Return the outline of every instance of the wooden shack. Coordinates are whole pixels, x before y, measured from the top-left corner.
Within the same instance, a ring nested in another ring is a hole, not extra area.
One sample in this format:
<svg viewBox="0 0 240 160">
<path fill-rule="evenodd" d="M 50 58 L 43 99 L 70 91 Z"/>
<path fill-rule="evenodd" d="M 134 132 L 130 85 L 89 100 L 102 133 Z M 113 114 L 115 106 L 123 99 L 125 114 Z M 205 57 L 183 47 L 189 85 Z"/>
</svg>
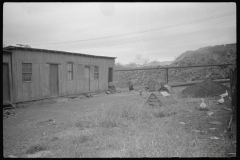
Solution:
<svg viewBox="0 0 240 160">
<path fill-rule="evenodd" d="M 4 85 L 3 92 L 4 96 L 3 101 L 7 103 L 8 102 L 15 103 L 29 101 L 61 96 L 74 95 L 84 93 L 96 92 L 108 90 L 108 83 L 113 80 L 113 70 L 115 59 L 117 57 L 112 57 L 89 55 L 80 53 L 76 53 L 61 51 L 43 49 L 9 46 L 4 48 L 3 57 L 3 87 Z"/>
</svg>

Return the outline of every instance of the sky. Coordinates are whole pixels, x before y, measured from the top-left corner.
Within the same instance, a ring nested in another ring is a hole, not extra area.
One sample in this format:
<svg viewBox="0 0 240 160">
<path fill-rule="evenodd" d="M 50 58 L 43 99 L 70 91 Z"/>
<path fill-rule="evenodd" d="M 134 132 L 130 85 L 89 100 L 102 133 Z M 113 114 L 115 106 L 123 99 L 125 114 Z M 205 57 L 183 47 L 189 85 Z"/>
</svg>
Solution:
<svg viewBox="0 0 240 160">
<path fill-rule="evenodd" d="M 127 64 L 134 61 L 137 56 L 152 61 L 173 61 L 176 57 L 185 52 L 191 50 L 196 50 L 202 47 L 226 44 L 232 43 L 236 43 L 236 4 L 233 2 L 191 3 L 185 3 L 181 2 L 177 3 L 148 2 L 142 3 L 136 2 L 122 3 L 118 2 L 108 3 L 104 2 L 98 3 L 96 2 L 62 3 L 21 3 L 23 2 L 15 3 L 5 2 L 3 6 L 3 45 L 11 45 L 22 44 L 31 46 L 33 48 L 37 48 L 95 55 L 116 57 L 115 62 L 123 64 Z"/>
</svg>

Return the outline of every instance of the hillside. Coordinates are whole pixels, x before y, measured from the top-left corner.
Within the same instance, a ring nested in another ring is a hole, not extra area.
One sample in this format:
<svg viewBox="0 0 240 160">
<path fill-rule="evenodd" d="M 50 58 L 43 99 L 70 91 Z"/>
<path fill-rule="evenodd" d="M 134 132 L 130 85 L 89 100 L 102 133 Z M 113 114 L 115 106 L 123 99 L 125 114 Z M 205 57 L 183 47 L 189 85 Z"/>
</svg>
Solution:
<svg viewBox="0 0 240 160">
<path fill-rule="evenodd" d="M 176 58 L 176 60 L 171 64 L 176 66 L 181 65 L 199 65 L 204 64 L 227 63 L 231 63 L 235 62 L 236 58 L 236 44 L 225 44 L 227 45 L 222 45 L 210 46 L 197 49 L 199 50 L 193 51 L 187 51 Z"/>
<path fill-rule="evenodd" d="M 163 66 L 172 64 L 173 61 L 165 61 L 161 62 L 157 61 L 153 61 L 147 64 L 150 66 L 159 66 L 159 65 Z"/>
<path fill-rule="evenodd" d="M 178 57 L 177 57 L 175 61 L 166 66 L 187 66 L 196 65 L 213 64 L 236 63 L 236 44 L 227 44 L 225 45 L 207 46 L 194 51 L 187 51 L 183 53 Z M 211 79 L 222 79 L 229 78 L 229 68 L 220 67 L 210 67 L 206 68 L 200 67 L 199 68 L 179 69 L 169 69 L 169 82 L 181 82 L 199 80 L 203 80 L 207 75 Z M 116 87 L 127 87 L 127 82 L 131 76 L 135 86 L 146 86 L 150 77 L 156 81 L 165 82 L 165 70 L 138 70 L 140 71 L 116 72 L 114 74 L 114 80 Z M 150 67 L 160 67 L 164 65 L 156 65 Z M 125 70 L 129 67 L 124 67 Z"/>
</svg>

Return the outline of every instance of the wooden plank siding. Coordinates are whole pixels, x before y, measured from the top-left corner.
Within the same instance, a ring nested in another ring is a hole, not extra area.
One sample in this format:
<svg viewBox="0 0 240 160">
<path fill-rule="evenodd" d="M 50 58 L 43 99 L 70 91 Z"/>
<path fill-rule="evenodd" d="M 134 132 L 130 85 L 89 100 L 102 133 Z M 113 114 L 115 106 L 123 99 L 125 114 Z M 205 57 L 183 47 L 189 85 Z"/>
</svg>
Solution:
<svg viewBox="0 0 240 160">
<path fill-rule="evenodd" d="M 81 55 L 68 54 L 56 52 L 50 52 L 35 50 L 31 50 L 16 49 L 12 50 L 13 54 L 13 71 L 14 79 L 13 77 L 14 99 L 14 103 L 42 99 L 50 97 L 49 79 L 50 69 L 50 64 L 58 64 L 58 68 L 59 96 L 64 96 L 77 94 L 86 93 L 84 82 L 85 70 L 86 65 L 90 66 L 90 92 L 102 91 L 108 89 L 108 68 L 114 66 L 114 59 L 108 59 L 89 56 Z M 22 82 L 22 63 L 32 63 L 32 82 Z M 67 66 L 68 62 L 73 62 L 73 80 L 67 80 Z M 99 80 L 94 80 L 94 66 L 99 66 Z"/>
<path fill-rule="evenodd" d="M 7 91 L 9 95 L 8 94 L 10 102 L 14 101 L 13 100 L 13 94 L 12 89 L 13 91 L 12 82 L 12 70 L 11 66 L 12 68 L 11 61 L 11 53 L 7 52 L 3 50 L 3 64 L 7 65 L 7 72 L 9 72 L 5 74 L 9 77 L 7 77 L 5 78 L 9 81 L 7 82 L 8 84 L 7 89 L 9 90 Z M 4 101 L 4 98 L 3 99 Z"/>
</svg>

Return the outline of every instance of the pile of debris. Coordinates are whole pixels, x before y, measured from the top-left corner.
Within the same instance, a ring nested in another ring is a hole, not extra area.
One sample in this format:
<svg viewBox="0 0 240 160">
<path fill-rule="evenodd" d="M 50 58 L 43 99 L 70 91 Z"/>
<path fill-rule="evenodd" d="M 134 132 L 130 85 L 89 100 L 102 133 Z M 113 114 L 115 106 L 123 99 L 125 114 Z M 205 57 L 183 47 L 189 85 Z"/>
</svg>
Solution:
<svg viewBox="0 0 240 160">
<path fill-rule="evenodd" d="M 7 118 L 11 115 L 15 115 L 15 112 L 13 110 L 7 109 L 3 109 L 3 119 Z"/>
<path fill-rule="evenodd" d="M 207 79 L 203 81 L 187 88 L 181 91 L 184 96 L 188 96 L 188 95 L 194 98 L 202 98 L 211 96 L 220 95 L 226 92 L 227 89 L 228 93 L 230 92 L 230 88 L 218 82 L 212 81 L 208 79 Z"/>
<path fill-rule="evenodd" d="M 117 91 L 113 82 L 109 82 L 108 87 L 108 92 L 107 90 L 106 94 L 113 94 L 117 92 L 118 93 L 120 93 L 120 91 Z"/>
</svg>

